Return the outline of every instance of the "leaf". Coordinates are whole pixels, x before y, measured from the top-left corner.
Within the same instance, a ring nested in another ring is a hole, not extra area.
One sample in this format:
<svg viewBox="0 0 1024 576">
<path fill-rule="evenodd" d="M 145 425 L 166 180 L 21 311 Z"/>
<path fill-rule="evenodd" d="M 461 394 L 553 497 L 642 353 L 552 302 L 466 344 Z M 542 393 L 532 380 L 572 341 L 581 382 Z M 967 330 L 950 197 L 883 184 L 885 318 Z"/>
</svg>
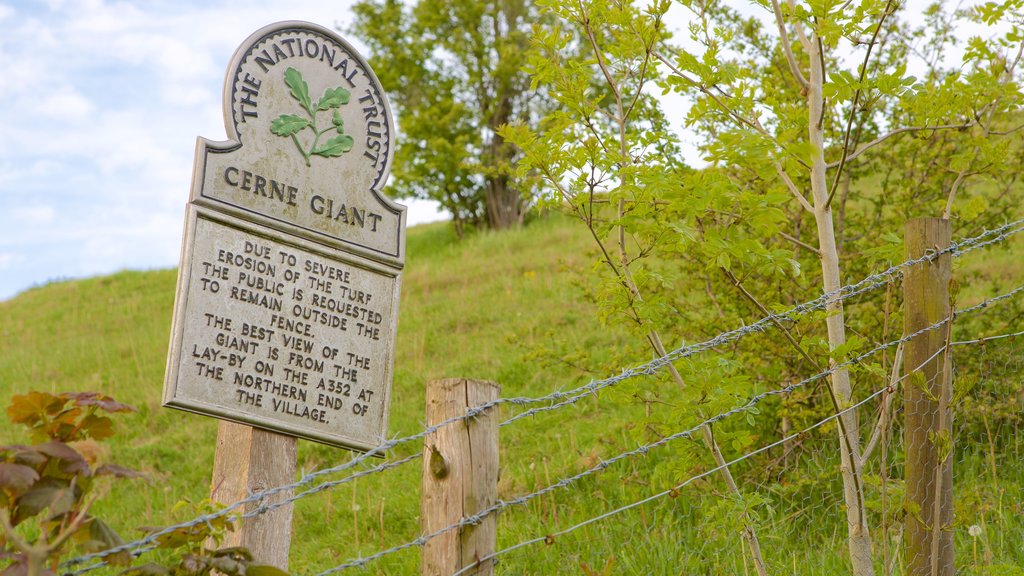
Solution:
<svg viewBox="0 0 1024 576">
<path fill-rule="evenodd" d="M 27 395 L 17 395 L 13 397 L 7 411 L 8 416 L 13 423 L 25 424 L 30 426 L 42 420 L 46 414 L 56 414 L 64 405 L 64 401 L 51 394 L 31 390 Z"/>
<path fill-rule="evenodd" d="M 318 102 L 317 109 L 322 111 L 334 108 L 335 109 L 349 102 L 350 98 L 350 92 L 342 87 L 337 87 L 335 88 L 328 88 Z"/>
<path fill-rule="evenodd" d="M 13 453 L 13 462 L 19 464 L 23 464 L 27 466 L 34 467 L 46 462 L 47 458 L 32 447 L 21 445 L 12 445 L 0 447 L 0 452 Z"/>
<path fill-rule="evenodd" d="M 37 515 L 48 508 L 51 512 L 51 516 L 57 516 L 68 512 L 74 504 L 75 498 L 73 489 L 66 483 L 60 480 L 48 477 L 40 480 L 27 492 L 15 500 L 16 507 L 13 521 L 15 525 L 26 519 Z"/>
<path fill-rule="evenodd" d="M 210 560 L 210 565 L 218 572 L 231 576 L 237 576 L 246 572 L 244 564 L 235 560 L 230 557 L 216 557 Z"/>
<path fill-rule="evenodd" d="M 293 68 L 289 67 L 284 74 L 285 81 L 291 90 L 292 97 L 296 99 L 312 117 L 313 112 L 308 90 L 308 85 L 303 79 L 301 73 Z"/>
<path fill-rule="evenodd" d="M 133 406 L 115 401 L 112 397 L 96 392 L 82 392 L 80 393 L 62 393 L 59 397 L 73 400 L 77 406 L 95 406 L 104 411 L 109 413 L 128 412 L 137 412 L 138 410 Z"/>
<path fill-rule="evenodd" d="M 248 548 L 241 546 L 236 546 L 234 547 L 224 547 L 212 552 L 212 556 L 216 557 L 223 556 L 228 556 L 240 561 L 250 562 L 254 558 Z"/>
<path fill-rule="evenodd" d="M 353 138 L 348 135 L 339 135 L 329 140 L 324 144 L 312 151 L 312 154 L 328 157 L 335 157 L 340 156 L 344 153 L 352 149 L 354 142 Z"/>
<path fill-rule="evenodd" d="M 24 465 L 4 462 L 0 464 L 0 488 L 8 490 L 14 495 L 19 495 L 24 493 L 39 479 L 39 475 L 34 469 Z"/>
<path fill-rule="evenodd" d="M 206 573 L 209 567 L 208 563 L 204 557 L 194 554 L 189 554 L 184 557 L 179 564 L 179 573 L 183 571 L 186 574 L 199 574 Z"/>
<path fill-rule="evenodd" d="M 309 120 L 296 115 L 282 115 L 271 122 L 271 132 L 277 135 L 286 137 L 296 134 L 310 125 Z"/>
<path fill-rule="evenodd" d="M 37 445 L 36 450 L 41 453 L 64 462 L 60 469 L 66 473 L 75 475 L 80 474 L 87 476 L 92 473 L 88 464 L 81 454 L 65 443 L 55 441 L 51 441 L 43 444 Z"/>
<path fill-rule="evenodd" d="M 121 536 L 108 525 L 100 519 L 93 517 L 88 524 L 88 541 L 82 544 L 83 548 L 88 552 L 105 550 L 123 545 L 125 543 Z M 110 561 L 109 556 L 106 560 Z"/>
<path fill-rule="evenodd" d="M 102 440 L 110 437 L 114 435 L 113 421 L 109 418 L 90 414 L 83 418 L 79 425 L 79 429 L 86 435 L 97 440 Z"/>
</svg>

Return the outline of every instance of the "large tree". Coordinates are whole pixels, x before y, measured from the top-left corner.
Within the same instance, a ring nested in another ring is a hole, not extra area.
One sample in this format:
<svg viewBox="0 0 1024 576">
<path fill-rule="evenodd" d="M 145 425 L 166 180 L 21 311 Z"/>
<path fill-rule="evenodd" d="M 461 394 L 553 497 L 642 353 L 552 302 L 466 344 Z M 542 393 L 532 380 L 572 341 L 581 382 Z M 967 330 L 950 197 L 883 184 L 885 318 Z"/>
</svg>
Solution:
<svg viewBox="0 0 1024 576">
<path fill-rule="evenodd" d="M 536 98 L 527 75 L 522 71 L 531 25 L 539 18 L 530 0 L 420 0 L 411 4 L 400 0 L 363 0 L 356 4 L 353 32 L 370 47 L 375 70 L 397 110 L 400 139 L 392 186 L 398 196 L 437 200 L 452 216 L 458 233 L 466 225 L 485 225 L 498 230 L 519 225 L 529 204 L 529 181 L 515 176 L 516 151 L 496 132 L 498 127 L 511 122 L 529 122 Z"/>
</svg>

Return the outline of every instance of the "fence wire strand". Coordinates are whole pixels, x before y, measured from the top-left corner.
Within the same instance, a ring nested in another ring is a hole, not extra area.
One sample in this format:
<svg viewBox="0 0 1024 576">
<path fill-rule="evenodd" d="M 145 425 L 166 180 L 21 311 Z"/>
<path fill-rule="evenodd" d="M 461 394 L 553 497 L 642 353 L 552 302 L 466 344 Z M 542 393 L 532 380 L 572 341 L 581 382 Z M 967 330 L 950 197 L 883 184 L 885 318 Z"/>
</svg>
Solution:
<svg viewBox="0 0 1024 576">
<path fill-rule="evenodd" d="M 712 425 L 733 415 L 745 412 L 768 397 L 790 393 L 808 384 L 829 376 L 839 370 L 854 365 L 883 350 L 905 343 L 923 334 L 944 327 L 952 319 L 948 316 L 939 321 L 903 337 L 880 345 L 798 382 L 776 389 L 769 390 L 752 397 L 745 403 L 709 418 L 690 428 L 614 456 L 572 476 L 566 477 L 548 486 L 508 501 L 500 500 L 491 506 L 473 515 L 467 516 L 454 523 L 433 532 L 362 558 L 358 558 L 319 573 L 316 576 L 326 576 L 351 568 L 360 567 L 385 556 L 410 548 L 423 545 L 427 542 L 450 531 L 477 524 L 486 517 L 511 507 L 524 505 L 532 500 L 573 484 L 581 479 L 603 471 L 612 465 L 624 459 L 646 454 L 650 451 L 678 439 L 691 437 L 705 426 Z M 1024 284 L 1010 291 L 954 313 L 952 318 L 971 313 L 1012 297 L 1024 290 Z M 887 386 L 874 393 L 871 398 L 888 390 Z M 829 418 L 836 417 L 838 413 Z"/>
<path fill-rule="evenodd" d="M 450 576 L 459 576 L 476 568 L 486 562 L 513 551 L 542 542 L 551 544 L 555 538 L 561 537 L 587 526 L 667 496 L 672 496 L 680 490 L 695 481 L 709 476 L 723 469 L 796 439 L 849 412 L 854 411 L 881 395 L 894 393 L 897 386 L 945 352 L 947 348 L 944 344 L 928 358 L 920 363 L 917 367 L 877 390 L 852 406 L 830 415 L 799 431 L 785 436 L 776 441 L 738 457 L 721 465 L 704 471 L 666 490 L 582 521 L 567 528 L 546 534 L 542 536 L 520 542 L 480 558 L 475 562 L 455 572 Z M 976 341 L 952 342 L 950 346 L 980 343 Z M 1018 334 L 998 336 L 1008 337 Z"/>
<path fill-rule="evenodd" d="M 985 230 L 976 236 L 953 242 L 946 248 L 929 252 L 918 258 L 908 260 L 877 273 L 779 313 L 770 314 L 753 323 L 718 335 L 703 342 L 679 347 L 660 357 L 641 365 L 625 369 L 620 374 L 566 391 L 556 391 L 540 397 L 514 397 L 502 398 L 468 409 L 465 414 L 447 419 L 412 435 L 391 439 L 339 465 L 309 472 L 293 483 L 256 492 L 215 512 L 198 516 L 192 520 L 168 526 L 137 540 L 103 551 L 84 555 L 65 561 L 60 567 L 67 568 L 98 560 L 95 564 L 64 573 L 76 576 L 106 565 L 101 559 L 116 553 L 127 552 L 137 556 L 149 552 L 160 538 L 175 531 L 206 523 L 225 516 L 249 518 L 364 476 L 400 466 L 421 456 L 417 453 L 358 472 L 337 480 L 322 483 L 275 503 L 262 505 L 241 515 L 232 513 L 243 507 L 311 484 L 319 478 L 351 469 L 373 456 L 386 453 L 399 445 L 423 439 L 447 425 L 476 418 L 488 410 L 504 404 L 520 406 L 541 403 L 550 403 L 515 415 L 500 424 L 504 426 L 520 419 L 568 406 L 603 389 L 635 377 L 653 374 L 670 363 L 729 343 L 751 334 L 765 331 L 777 323 L 791 321 L 802 315 L 886 285 L 901 276 L 904 270 L 948 253 L 956 257 L 1003 241 L 1024 230 L 1024 217 L 991 230 Z M 967 313 L 1016 294 L 1021 288 L 956 313 Z M 754 404 L 749 403 L 709 419 L 707 423 L 713 423 L 727 416 L 744 411 Z M 811 378 L 816 380 L 831 374 L 834 370 L 861 361 L 861 356 Z M 755 403 L 770 395 L 785 393 L 785 388 L 752 397 Z M 871 354 L 889 345 L 883 345 L 866 354 Z M 946 319 L 934 327 L 945 325 Z"/>
</svg>

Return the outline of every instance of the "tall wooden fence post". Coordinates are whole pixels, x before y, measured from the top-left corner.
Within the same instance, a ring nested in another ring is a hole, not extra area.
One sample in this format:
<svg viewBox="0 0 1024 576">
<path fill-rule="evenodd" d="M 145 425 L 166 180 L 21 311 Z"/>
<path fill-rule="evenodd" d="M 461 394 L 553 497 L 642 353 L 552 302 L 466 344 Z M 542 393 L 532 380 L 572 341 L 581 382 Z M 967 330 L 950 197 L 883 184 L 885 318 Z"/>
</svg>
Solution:
<svg viewBox="0 0 1024 576">
<path fill-rule="evenodd" d="M 496 408 L 491 408 L 475 418 L 445 426 L 427 437 L 424 444 L 421 514 L 421 526 L 424 534 L 431 534 L 493 505 L 497 499 L 498 465 L 498 425 Z M 494 552 L 496 544 L 496 518 L 490 515 L 478 524 L 452 530 L 427 542 L 423 548 L 422 571 L 423 576 L 447 575 L 475 564 L 482 558 Z M 468 409 L 498 399 L 499 386 L 492 382 L 458 379 L 445 379 L 428 383 L 426 394 L 426 417 L 428 425 L 432 426 L 450 418 L 464 415 Z M 492 576 L 494 561 L 484 561 L 468 573 L 477 576 Z"/>
<path fill-rule="evenodd" d="M 947 329 L 943 328 L 924 333 L 906 342 L 904 368 L 908 376 L 904 383 L 905 441 L 906 457 L 905 476 L 908 507 L 904 529 L 906 575 L 911 576 L 950 576 L 954 575 L 952 461 L 952 434 L 950 400 L 952 396 L 952 375 L 947 373 L 944 353 L 938 353 L 946 343 Z M 951 274 L 951 255 L 947 253 L 932 261 L 909 268 L 904 276 L 905 334 L 910 334 L 950 317 L 949 285 Z M 949 247 L 951 238 L 950 221 L 938 218 L 921 218 L 907 221 L 905 231 L 905 247 L 907 259 L 919 258 L 928 252 Z"/>
<path fill-rule="evenodd" d="M 242 500 L 251 493 L 294 482 L 296 465 L 296 438 L 228 421 L 220 421 L 219 425 L 211 489 L 211 499 L 222 504 L 229 504 Z M 243 520 L 240 529 L 228 534 L 223 546 L 245 546 L 252 553 L 256 563 L 270 565 L 287 571 L 292 527 L 292 505 L 288 504 L 263 514 Z M 240 513 L 257 508 L 262 504 L 279 502 L 291 496 L 291 492 L 283 492 L 263 501 L 247 505 Z"/>
</svg>

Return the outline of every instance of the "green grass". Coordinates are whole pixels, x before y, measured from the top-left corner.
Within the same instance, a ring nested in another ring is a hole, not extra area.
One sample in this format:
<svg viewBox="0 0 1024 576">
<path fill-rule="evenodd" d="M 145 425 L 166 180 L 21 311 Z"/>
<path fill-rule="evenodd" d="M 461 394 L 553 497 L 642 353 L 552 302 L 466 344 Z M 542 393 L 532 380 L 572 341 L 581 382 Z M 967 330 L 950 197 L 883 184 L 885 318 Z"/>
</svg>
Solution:
<svg viewBox="0 0 1024 576">
<path fill-rule="evenodd" d="M 466 377 L 499 381 L 503 396 L 535 396 L 578 385 L 592 377 L 575 366 L 579 349 L 588 352 L 582 366 L 624 366 L 646 360 L 627 335 L 600 325 L 574 279 L 594 261 L 581 226 L 553 216 L 517 232 L 478 234 L 458 243 L 446 224 L 411 228 L 403 283 L 389 434 L 401 437 L 423 429 L 425 384 L 435 378 Z M 148 479 L 115 485 L 95 510 L 127 538 L 138 537 L 137 527 L 163 525 L 178 519 L 170 510 L 181 500 L 200 501 L 208 496 L 217 421 L 160 407 L 176 272 L 163 270 L 49 284 L 0 303 L 0 405 L 29 390 L 98 390 L 137 407 L 140 412 L 119 418 L 118 435 L 110 442 L 110 460 L 145 472 Z M 613 574 L 754 574 L 717 476 L 695 482 L 676 498 L 667 498 L 502 557 L 499 574 L 583 574 L 582 562 L 599 572 L 611 560 Z M 291 566 L 294 573 L 313 573 L 419 536 L 419 461 L 301 500 L 296 506 Z M 536 416 L 501 429 L 501 499 L 531 492 L 638 445 L 646 414 L 627 388 L 612 389 L 569 408 Z M 806 467 L 773 481 L 761 476 L 755 466 L 739 467 L 746 489 L 766 499 L 758 509 L 762 546 L 773 573 L 836 574 L 847 572 L 840 485 L 829 443 L 809 454 Z M 685 476 L 709 467 L 705 455 L 684 439 L 499 515 L 499 548 L 549 534 L 667 488 Z M 998 479 L 987 473 L 986 440 L 975 436 L 957 464 L 965 471 L 958 505 L 969 511 L 957 527 L 959 563 L 971 571 L 973 544 L 965 530 L 970 523 L 985 522 L 989 563 L 1022 563 L 1019 540 L 1024 522 L 1018 508 L 1024 497 L 1024 463 L 1010 455 L 998 462 Z M 300 440 L 298 468 L 308 471 L 349 461 L 349 452 Z M 417 574 L 418 547 L 351 572 L 371 574 Z M 1015 420 L 1004 418 L 995 430 L 1000 456 L 1019 452 Z M 0 418 L 0 443 L 24 442 L 19 431 Z M 397 456 L 417 452 L 422 445 L 409 444 L 396 450 Z M 888 531 L 893 550 L 899 547 L 898 531 Z M 775 450 L 757 461 L 762 464 L 782 454 Z"/>
</svg>

